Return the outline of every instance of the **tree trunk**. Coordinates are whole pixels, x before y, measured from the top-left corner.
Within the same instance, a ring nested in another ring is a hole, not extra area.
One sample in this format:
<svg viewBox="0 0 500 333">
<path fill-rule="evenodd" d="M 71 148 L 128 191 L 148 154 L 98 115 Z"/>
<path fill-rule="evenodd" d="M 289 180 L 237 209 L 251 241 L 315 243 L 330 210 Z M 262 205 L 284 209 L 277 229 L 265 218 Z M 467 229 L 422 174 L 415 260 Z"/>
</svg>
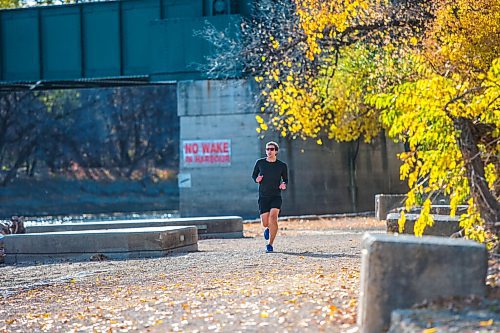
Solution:
<svg viewBox="0 0 500 333">
<path fill-rule="evenodd" d="M 29 160 L 29 158 L 35 149 L 35 144 L 36 140 L 33 141 L 33 142 L 26 144 L 26 146 L 18 153 L 16 161 L 9 171 L 7 173 L 5 177 L 1 183 L 0 186 L 5 187 L 11 180 L 15 178 L 16 175 L 18 170 L 21 166 L 21 165 Z"/>
<path fill-rule="evenodd" d="M 489 189 L 485 176 L 484 166 L 478 146 L 479 138 L 473 122 L 469 119 L 460 117 L 454 120 L 456 128 L 460 131 L 460 135 L 458 143 L 463 156 L 470 188 L 470 192 L 473 199 L 479 210 L 481 216 L 485 222 L 485 227 L 498 235 L 498 230 L 494 230 L 496 222 L 500 221 L 500 204 L 493 194 Z"/>
<path fill-rule="evenodd" d="M 360 140 L 359 139 L 355 142 L 350 142 L 348 148 L 349 146 L 348 153 L 348 159 L 349 181 L 349 189 L 351 200 L 351 208 L 353 212 L 358 212 L 358 208 L 357 204 L 358 199 L 357 186 L 356 163 L 357 156 L 359 151 Z"/>
</svg>

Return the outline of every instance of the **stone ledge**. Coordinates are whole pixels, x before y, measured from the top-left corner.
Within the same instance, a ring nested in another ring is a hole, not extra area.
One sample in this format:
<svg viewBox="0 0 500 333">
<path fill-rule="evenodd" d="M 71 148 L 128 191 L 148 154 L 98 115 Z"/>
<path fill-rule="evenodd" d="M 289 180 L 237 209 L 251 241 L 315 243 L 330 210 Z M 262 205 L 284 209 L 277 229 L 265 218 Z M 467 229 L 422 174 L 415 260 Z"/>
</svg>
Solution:
<svg viewBox="0 0 500 333">
<path fill-rule="evenodd" d="M 185 218 L 155 219 L 125 220 L 119 220 L 99 222 L 66 223 L 62 224 L 51 224 L 27 226 L 26 228 L 28 233 L 40 233 L 64 231 L 95 230 L 127 228 L 141 228 L 150 227 L 173 226 L 196 226 L 197 228 L 199 239 L 212 238 L 239 238 L 243 237 L 243 221 L 241 217 L 237 216 L 221 216 L 219 217 L 207 217 Z"/>
<path fill-rule="evenodd" d="M 449 205 L 436 205 L 432 204 L 431 207 L 430 212 L 431 214 L 440 215 L 450 215 L 451 211 L 451 206 Z M 468 206 L 469 205 L 458 205 L 456 211 L 456 215 L 460 215 L 467 212 Z M 407 213 L 414 214 L 420 214 L 422 207 L 418 206 L 420 207 L 415 207 L 409 210 Z M 399 213 L 404 210 L 404 207 L 398 207 L 394 209 L 389 213 Z"/>
<path fill-rule="evenodd" d="M 4 236 L 0 234 L 0 264 L 3 264 L 5 259 L 4 252 Z"/>
<path fill-rule="evenodd" d="M 461 310 L 437 309 L 418 309 L 396 310 L 391 313 L 391 326 L 387 333 L 420 333 L 429 328 L 434 328 L 439 332 L 500 332 L 500 299 L 490 301 L 483 301 L 483 303 L 475 306 L 470 306 Z"/>
<path fill-rule="evenodd" d="M 481 296 L 485 295 L 485 281 L 487 269 L 487 252 L 485 246 L 468 240 L 427 236 L 423 237 L 417 237 L 405 235 L 365 234 L 362 243 L 361 281 L 358 320 L 363 333 L 379 333 L 389 328 L 391 312 L 396 309 L 403 309 L 424 301 L 445 297 L 476 295 Z"/>
<path fill-rule="evenodd" d="M 112 259 L 122 259 L 163 256 L 172 252 L 196 251 L 198 238 L 196 227 L 168 227 L 97 230 L 71 231 L 8 235 L 4 237 L 5 264 L 13 264 L 22 262 L 49 261 L 56 259 L 87 260 L 92 256 L 101 254 Z"/>
<path fill-rule="evenodd" d="M 389 212 L 395 208 L 403 206 L 406 199 L 406 194 L 376 194 L 375 197 L 375 217 L 379 220 L 385 220 Z"/>
<path fill-rule="evenodd" d="M 459 223 L 459 216 L 452 217 L 445 215 L 432 215 L 435 223 L 431 226 L 426 226 L 424 230 L 424 235 L 429 236 L 437 236 L 448 237 L 457 232 L 461 229 Z M 389 213 L 386 220 L 387 232 L 390 233 L 399 233 L 399 226 L 398 221 L 401 215 L 400 213 Z M 416 222 L 420 215 L 418 214 L 405 214 L 406 219 L 403 234 L 414 234 L 414 226 Z"/>
</svg>

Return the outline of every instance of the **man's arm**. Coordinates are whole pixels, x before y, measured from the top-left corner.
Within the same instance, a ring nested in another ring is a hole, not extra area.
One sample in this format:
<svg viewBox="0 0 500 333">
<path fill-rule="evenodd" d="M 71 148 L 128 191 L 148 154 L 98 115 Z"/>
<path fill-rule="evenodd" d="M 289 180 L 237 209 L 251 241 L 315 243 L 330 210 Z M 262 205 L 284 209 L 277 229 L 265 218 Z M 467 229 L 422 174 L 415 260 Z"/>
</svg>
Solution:
<svg viewBox="0 0 500 333">
<path fill-rule="evenodd" d="M 257 184 L 258 180 L 257 182 L 257 178 L 259 175 L 259 171 L 258 162 L 256 162 L 254 168 L 252 175 L 252 178 Z"/>
<path fill-rule="evenodd" d="M 286 190 L 287 185 L 288 181 L 288 171 L 287 166 L 284 162 L 284 165 L 281 172 L 281 180 L 282 180 L 279 186 L 279 189 L 282 190 Z"/>
<path fill-rule="evenodd" d="M 288 170 L 287 165 L 288 164 L 284 163 L 284 167 L 283 167 L 281 175 L 282 181 L 283 183 L 288 184 Z"/>
</svg>

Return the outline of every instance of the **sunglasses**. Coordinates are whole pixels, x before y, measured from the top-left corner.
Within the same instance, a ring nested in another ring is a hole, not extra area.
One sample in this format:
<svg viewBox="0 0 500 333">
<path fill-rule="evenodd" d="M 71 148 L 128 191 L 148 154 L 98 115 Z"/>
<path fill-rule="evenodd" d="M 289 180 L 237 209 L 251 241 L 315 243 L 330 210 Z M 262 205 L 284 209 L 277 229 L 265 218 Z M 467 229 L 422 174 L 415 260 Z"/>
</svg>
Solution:
<svg viewBox="0 0 500 333">
<path fill-rule="evenodd" d="M 273 151 L 276 149 L 273 147 L 267 147 L 266 150 L 269 151 Z"/>
</svg>

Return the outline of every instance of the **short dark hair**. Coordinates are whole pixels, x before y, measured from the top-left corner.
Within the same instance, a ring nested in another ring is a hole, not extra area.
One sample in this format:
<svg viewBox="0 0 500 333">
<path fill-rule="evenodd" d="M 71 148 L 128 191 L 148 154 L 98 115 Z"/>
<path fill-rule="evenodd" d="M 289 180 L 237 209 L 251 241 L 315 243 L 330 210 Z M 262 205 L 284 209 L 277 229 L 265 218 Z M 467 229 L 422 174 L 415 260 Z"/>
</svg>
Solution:
<svg viewBox="0 0 500 333">
<path fill-rule="evenodd" d="M 276 151 L 280 150 L 279 149 L 279 146 L 276 142 L 272 141 L 270 141 L 266 143 L 266 148 L 268 145 L 272 145 L 274 146 Z"/>
</svg>

